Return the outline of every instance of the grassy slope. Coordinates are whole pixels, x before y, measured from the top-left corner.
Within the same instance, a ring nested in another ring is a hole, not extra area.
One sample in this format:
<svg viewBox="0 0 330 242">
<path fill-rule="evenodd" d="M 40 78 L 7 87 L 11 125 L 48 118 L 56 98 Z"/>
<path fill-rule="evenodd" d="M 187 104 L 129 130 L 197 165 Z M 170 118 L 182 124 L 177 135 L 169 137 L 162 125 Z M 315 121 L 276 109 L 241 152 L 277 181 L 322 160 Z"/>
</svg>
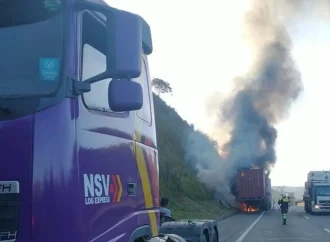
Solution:
<svg viewBox="0 0 330 242">
<path fill-rule="evenodd" d="M 185 129 L 190 128 L 189 124 L 180 117 L 174 109 L 166 105 L 166 103 L 154 94 L 154 98 L 157 133 L 157 139 L 159 150 L 160 187 L 160 195 L 169 197 L 171 201 L 170 207 L 175 219 L 183 219 L 187 218 L 196 219 L 213 219 L 226 214 L 234 210 L 226 208 L 215 202 L 212 195 L 196 177 L 196 175 L 191 167 L 187 166 L 184 159 L 185 153 L 182 144 L 181 138 Z"/>
</svg>

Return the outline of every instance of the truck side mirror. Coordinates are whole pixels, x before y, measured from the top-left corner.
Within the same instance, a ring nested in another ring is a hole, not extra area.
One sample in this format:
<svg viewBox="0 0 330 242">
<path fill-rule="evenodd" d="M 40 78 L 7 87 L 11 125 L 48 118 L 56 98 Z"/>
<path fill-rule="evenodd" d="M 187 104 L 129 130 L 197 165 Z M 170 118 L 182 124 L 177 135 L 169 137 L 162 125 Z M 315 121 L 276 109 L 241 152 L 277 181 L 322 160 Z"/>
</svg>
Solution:
<svg viewBox="0 0 330 242">
<path fill-rule="evenodd" d="M 116 78 L 136 78 L 140 76 L 142 63 L 141 61 L 142 51 L 142 23 L 141 18 L 137 15 L 127 12 L 115 9 L 111 9 L 107 17 L 107 36 L 108 40 L 107 45 L 107 70 L 109 77 Z"/>
<path fill-rule="evenodd" d="M 143 18 L 135 14 L 109 7 L 109 5 L 87 1 L 77 1 L 73 4 L 77 10 L 88 10 L 96 13 L 100 13 L 106 17 L 106 35 L 107 43 L 105 47 L 106 57 L 106 71 L 98 75 L 91 77 L 83 82 L 89 84 L 106 79 L 112 78 L 108 88 L 108 103 L 112 111 L 118 112 L 138 110 L 142 108 L 143 104 L 143 93 L 142 86 L 138 83 L 131 81 L 132 78 L 137 78 L 141 75 L 142 61 L 142 54 L 148 55 L 152 53 L 153 48 L 152 43 L 150 27 Z M 85 89 L 90 91 L 90 87 Z"/>
<path fill-rule="evenodd" d="M 76 1 L 74 5 L 78 10 L 88 10 L 97 13 L 102 13 L 106 18 L 106 30 L 107 46 L 105 46 L 106 56 L 106 71 L 98 75 L 85 80 L 87 83 L 92 83 L 109 78 L 119 79 L 123 78 L 124 79 L 136 78 L 140 76 L 142 62 L 141 58 L 143 51 L 143 45 L 147 44 L 152 50 L 150 29 L 148 33 L 148 26 L 140 16 L 124 11 L 112 8 L 105 4 L 101 4 L 87 1 Z M 145 29 L 144 33 L 146 41 L 143 42 L 143 29 Z"/>
<path fill-rule="evenodd" d="M 115 112 L 132 111 L 141 109 L 143 105 L 143 93 L 141 85 L 128 79 L 124 79 L 120 80 L 118 79 L 114 79 L 109 83 L 108 92 L 108 100 L 110 109 Z"/>
</svg>

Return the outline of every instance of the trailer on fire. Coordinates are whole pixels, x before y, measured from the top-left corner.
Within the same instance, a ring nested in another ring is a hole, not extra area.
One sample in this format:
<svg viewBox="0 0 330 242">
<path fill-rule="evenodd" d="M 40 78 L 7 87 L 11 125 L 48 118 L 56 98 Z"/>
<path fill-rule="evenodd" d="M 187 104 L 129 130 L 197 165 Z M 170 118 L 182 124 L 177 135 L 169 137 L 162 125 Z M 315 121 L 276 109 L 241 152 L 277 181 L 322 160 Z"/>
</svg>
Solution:
<svg viewBox="0 0 330 242">
<path fill-rule="evenodd" d="M 272 200 L 271 185 L 271 181 L 268 176 L 269 172 L 265 169 L 257 168 L 259 169 L 245 169 L 239 170 L 237 174 L 236 187 L 236 197 L 237 201 L 241 204 L 241 210 L 248 212 L 263 210 L 267 210 L 271 209 Z"/>
</svg>

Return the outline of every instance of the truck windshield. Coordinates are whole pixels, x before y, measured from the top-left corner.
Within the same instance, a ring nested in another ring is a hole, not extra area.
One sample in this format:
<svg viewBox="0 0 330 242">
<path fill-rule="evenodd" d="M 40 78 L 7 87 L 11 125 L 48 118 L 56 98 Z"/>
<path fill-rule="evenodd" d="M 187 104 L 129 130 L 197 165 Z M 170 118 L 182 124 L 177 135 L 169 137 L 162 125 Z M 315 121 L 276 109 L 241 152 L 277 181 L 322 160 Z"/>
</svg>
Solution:
<svg viewBox="0 0 330 242">
<path fill-rule="evenodd" d="M 316 186 L 316 187 L 315 191 L 317 196 L 330 196 L 330 186 Z"/>
<path fill-rule="evenodd" d="M 55 91 L 58 85 L 60 76 L 60 65 L 63 40 L 63 11 L 64 6 L 63 0 L 0 0 L 0 75 L 0 99 L 13 98 L 20 98 L 30 96 L 37 96 L 50 94 Z"/>
</svg>

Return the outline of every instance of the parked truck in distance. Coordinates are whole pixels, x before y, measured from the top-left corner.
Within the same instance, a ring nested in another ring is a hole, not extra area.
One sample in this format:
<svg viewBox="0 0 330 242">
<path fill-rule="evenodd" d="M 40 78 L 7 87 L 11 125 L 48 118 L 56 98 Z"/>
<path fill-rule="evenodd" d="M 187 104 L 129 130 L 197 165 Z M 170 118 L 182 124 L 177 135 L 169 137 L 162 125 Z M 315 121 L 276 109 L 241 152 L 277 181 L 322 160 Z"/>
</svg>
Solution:
<svg viewBox="0 0 330 242">
<path fill-rule="evenodd" d="M 268 210 L 271 208 L 272 200 L 271 185 L 271 181 L 266 170 L 258 168 L 259 169 L 247 169 L 239 170 L 237 174 L 236 193 L 236 197 L 237 201 L 241 204 L 241 209 L 248 212 L 251 211 L 264 210 Z"/>
<path fill-rule="evenodd" d="M 305 189 L 303 198 L 304 202 L 304 207 L 306 212 L 311 214 L 318 213 L 330 212 L 330 181 L 329 177 L 330 175 L 330 171 L 310 171 L 307 176 L 307 180 L 305 183 Z"/>
</svg>

